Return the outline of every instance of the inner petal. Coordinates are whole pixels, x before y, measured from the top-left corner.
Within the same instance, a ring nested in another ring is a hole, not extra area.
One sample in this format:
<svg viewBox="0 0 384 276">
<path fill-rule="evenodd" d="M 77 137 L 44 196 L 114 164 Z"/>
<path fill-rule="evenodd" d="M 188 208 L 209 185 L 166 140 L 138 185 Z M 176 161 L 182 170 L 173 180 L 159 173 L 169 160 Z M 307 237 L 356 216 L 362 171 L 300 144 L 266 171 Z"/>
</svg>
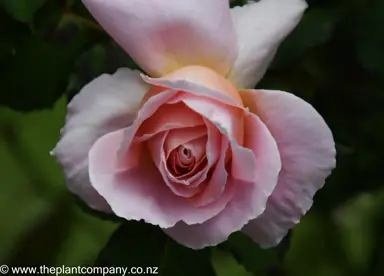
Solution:
<svg viewBox="0 0 384 276">
<path fill-rule="evenodd" d="M 182 166 L 190 166 L 195 160 L 195 158 L 191 150 L 189 149 L 184 146 L 179 146 L 177 149 L 177 155 L 178 163 Z"/>
<path fill-rule="evenodd" d="M 171 152 L 170 157 L 167 161 L 168 168 L 171 173 L 175 176 L 181 176 L 186 174 L 191 171 L 196 162 L 195 157 L 191 154 L 190 150 L 188 150 L 182 146 L 179 146 L 178 148 Z"/>
<path fill-rule="evenodd" d="M 149 118 L 144 121 L 141 125 L 136 134 L 137 139 L 145 140 L 160 132 L 168 130 L 176 129 L 181 128 L 186 128 L 205 125 L 201 115 L 195 112 L 181 102 L 173 104 L 166 104 L 162 106 Z"/>
<path fill-rule="evenodd" d="M 207 136 L 207 130 L 205 126 L 199 126 L 195 127 L 187 127 L 179 129 L 174 129 L 170 130 L 166 138 L 165 144 L 164 148 L 167 159 L 168 158 L 171 152 L 176 149 L 180 146 L 182 145 L 187 148 L 190 149 L 195 148 L 193 145 L 192 141 Z M 204 146 L 205 148 L 205 143 Z"/>
<path fill-rule="evenodd" d="M 176 179 L 182 180 L 187 180 L 192 177 L 202 169 L 202 165 L 206 159 L 205 157 L 204 150 L 206 146 L 207 140 L 207 135 L 194 139 L 184 144 L 180 144 L 169 153 L 167 160 L 167 167 L 171 174 Z"/>
</svg>

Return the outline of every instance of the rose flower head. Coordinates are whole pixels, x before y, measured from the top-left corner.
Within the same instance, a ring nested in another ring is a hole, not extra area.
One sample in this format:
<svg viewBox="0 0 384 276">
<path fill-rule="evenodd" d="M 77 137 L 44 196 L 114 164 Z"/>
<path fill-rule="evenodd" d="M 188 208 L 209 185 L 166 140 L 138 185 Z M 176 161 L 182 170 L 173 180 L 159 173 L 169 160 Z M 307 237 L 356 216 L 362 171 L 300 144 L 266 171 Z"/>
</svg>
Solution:
<svg viewBox="0 0 384 276">
<path fill-rule="evenodd" d="M 335 166 L 335 147 L 332 133 L 323 119 L 311 105 L 290 93 L 282 91 L 252 89 L 265 73 L 281 42 L 298 24 L 307 6 L 303 0 L 263 0 L 230 9 L 228 0 L 82 0 L 97 21 L 140 67 L 144 73 L 122 68 L 112 75 L 104 74 L 90 82 L 71 100 L 61 138 L 53 152 L 64 171 L 69 189 L 96 210 L 112 213 L 127 220 L 141 220 L 160 227 L 168 235 L 181 244 L 196 249 L 216 245 L 226 240 L 232 232 L 241 230 L 262 247 L 275 246 L 311 207 L 314 194 L 320 189 Z"/>
</svg>

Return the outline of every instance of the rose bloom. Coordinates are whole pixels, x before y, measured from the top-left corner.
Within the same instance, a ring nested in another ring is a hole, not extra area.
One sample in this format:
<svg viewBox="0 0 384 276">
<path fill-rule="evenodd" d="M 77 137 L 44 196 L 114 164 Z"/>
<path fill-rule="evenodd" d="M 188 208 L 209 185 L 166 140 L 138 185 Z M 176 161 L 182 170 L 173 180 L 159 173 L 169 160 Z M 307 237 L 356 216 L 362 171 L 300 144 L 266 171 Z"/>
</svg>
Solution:
<svg viewBox="0 0 384 276">
<path fill-rule="evenodd" d="M 99 23 L 123 48 L 148 75 L 123 67 L 112 75 L 104 74 L 86 85 L 68 105 L 68 112 L 61 138 L 53 152 L 64 170 L 69 189 L 95 209 L 114 214 L 127 220 L 141 220 L 160 227 L 168 235 L 181 244 L 196 249 L 216 245 L 226 240 L 231 233 L 241 230 L 262 247 L 275 246 L 310 208 L 315 192 L 322 187 L 326 178 L 335 166 L 335 149 L 332 133 L 322 118 L 311 105 L 290 93 L 279 91 L 252 89 L 264 74 L 280 43 L 299 22 L 307 5 L 303 0 L 265 0 L 230 9 L 228 0 L 83 0 L 84 4 Z"/>
</svg>

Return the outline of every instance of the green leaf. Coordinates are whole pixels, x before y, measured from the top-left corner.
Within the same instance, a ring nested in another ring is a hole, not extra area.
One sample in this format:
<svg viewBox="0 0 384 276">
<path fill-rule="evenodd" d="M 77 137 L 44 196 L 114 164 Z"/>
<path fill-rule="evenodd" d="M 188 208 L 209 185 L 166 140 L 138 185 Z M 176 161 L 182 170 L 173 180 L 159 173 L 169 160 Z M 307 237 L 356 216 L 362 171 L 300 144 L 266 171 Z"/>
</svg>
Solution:
<svg viewBox="0 0 384 276">
<path fill-rule="evenodd" d="M 55 204 L 48 209 L 46 216 L 35 222 L 32 229 L 13 247 L 10 255 L 10 259 L 6 260 L 6 263 L 14 265 L 26 265 L 37 266 L 45 264 L 46 265 L 50 265 L 54 264 L 56 256 L 60 251 L 60 247 L 67 234 L 70 223 L 72 209 L 66 208 L 68 205 L 68 194 L 63 194 L 59 197 L 54 199 Z M 40 250 L 31 256 L 29 252 L 33 252 L 37 247 Z"/>
<path fill-rule="evenodd" d="M 220 250 L 217 248 L 212 248 L 212 262 L 218 276 L 251 276 L 252 274 L 247 271 L 244 267 L 244 266 L 237 262 L 237 261 L 233 256 L 232 254 L 227 251 Z"/>
<path fill-rule="evenodd" d="M 26 265 L 75 266 L 87 264 L 95 258 L 118 224 L 100 220 L 83 212 L 76 206 L 69 190 L 67 189 L 61 168 L 49 153 L 58 141 L 65 116 L 66 98 L 62 97 L 55 105 L 52 110 L 41 110 L 36 112 L 22 113 L 6 108 L 0 107 L 0 172 L 2 185 L 0 185 L 0 216 L 6 223 L 2 225 L 0 233 L 0 258 L 2 262 L 11 265 Z"/>
<path fill-rule="evenodd" d="M 128 269 L 134 267 L 141 267 L 145 270 L 147 269 L 148 274 L 152 273 L 164 276 L 189 276 L 203 275 L 212 276 L 215 274 L 211 261 L 209 249 L 198 250 L 194 250 L 181 246 L 171 239 L 159 228 L 143 222 L 128 221 L 119 228 L 112 236 L 106 246 L 100 254 L 94 266 L 115 267 L 127 267 Z M 116 273 L 118 276 L 123 273 Z"/>
<path fill-rule="evenodd" d="M 6 11 L 16 19 L 23 22 L 30 22 L 33 18 L 34 14 L 40 9 L 47 0 L 3 0 L 3 5 Z"/>
<path fill-rule="evenodd" d="M 227 241 L 219 245 L 219 249 L 232 254 L 239 264 L 243 265 L 247 271 L 252 273 L 254 275 L 267 275 L 272 271 L 278 268 L 279 264 L 281 264 L 287 251 L 289 247 L 290 235 L 289 235 L 282 241 L 278 247 L 267 249 L 262 249 L 256 244 L 246 235 L 240 232 L 236 232 L 231 235 Z"/>
<path fill-rule="evenodd" d="M 305 13 L 302 20 L 293 32 L 283 41 L 270 67 L 273 70 L 282 68 L 291 65 L 299 60 L 310 50 L 316 46 L 326 43 L 332 36 L 335 26 L 340 18 L 340 14 L 339 10 L 322 9 L 318 8 L 319 9 L 312 9 Z"/>
</svg>

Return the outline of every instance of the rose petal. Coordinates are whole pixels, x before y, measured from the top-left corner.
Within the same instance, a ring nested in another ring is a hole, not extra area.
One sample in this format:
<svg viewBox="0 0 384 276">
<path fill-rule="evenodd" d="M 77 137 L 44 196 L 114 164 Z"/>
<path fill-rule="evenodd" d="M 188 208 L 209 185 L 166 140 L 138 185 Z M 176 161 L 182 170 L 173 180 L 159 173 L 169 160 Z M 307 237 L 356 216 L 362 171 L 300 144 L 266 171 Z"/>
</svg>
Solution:
<svg viewBox="0 0 384 276">
<path fill-rule="evenodd" d="M 144 121 L 154 115 L 157 110 L 175 96 L 178 92 L 174 90 L 168 90 L 153 96 L 142 105 L 137 114 L 136 118 L 132 123 L 131 127 L 127 128 L 124 140 L 122 147 L 124 150 L 130 148 L 130 144 L 135 141 L 135 137 L 138 133 L 140 127 Z M 152 134 L 149 134 L 144 140 L 152 136 Z M 145 136 L 147 135 L 142 135 Z M 142 139 L 137 139 L 140 140 Z"/>
<path fill-rule="evenodd" d="M 189 200 L 190 203 L 197 207 L 205 206 L 213 202 L 219 198 L 224 192 L 227 181 L 228 174 L 225 167 L 226 156 L 227 150 L 229 146 L 229 142 L 228 137 L 222 136 L 220 151 L 220 156 L 216 164 L 213 169 L 212 174 L 210 178 L 206 180 L 206 186 L 200 194 L 195 196 Z"/>
<path fill-rule="evenodd" d="M 190 178 L 188 179 L 181 179 L 190 187 L 196 187 L 200 185 L 203 181 L 207 179 L 208 173 L 212 167 L 216 164 L 219 158 L 221 153 L 222 135 L 217 129 L 214 124 L 213 124 L 206 119 L 204 119 L 205 124 L 207 128 L 208 134 L 208 139 L 206 145 L 206 156 L 207 160 L 206 164 L 203 169 Z"/>
<path fill-rule="evenodd" d="M 230 140 L 235 141 L 239 144 L 242 145 L 244 137 L 243 138 L 244 131 L 243 114 L 243 110 L 239 108 L 236 108 L 219 103 L 209 99 L 205 99 L 201 97 L 195 97 L 189 96 L 182 100 L 186 105 L 197 113 L 202 115 L 206 119 L 210 121 L 225 135 L 227 135 Z"/>
<path fill-rule="evenodd" d="M 279 243 L 286 234 L 312 206 L 312 199 L 316 191 L 322 187 L 326 178 L 335 166 L 335 144 L 330 130 L 323 119 L 311 105 L 292 94 L 280 91 L 254 90 L 243 90 L 242 94 L 247 106 L 258 115 L 267 126 L 278 143 L 282 161 L 282 168 L 277 186 L 271 197 L 269 198 L 266 210 L 260 217 L 252 221 L 244 228 L 244 232 L 263 247 L 273 246 Z"/>
<path fill-rule="evenodd" d="M 184 144 L 184 147 L 189 150 L 190 150 L 192 155 L 196 160 L 197 162 L 201 160 L 206 154 L 205 147 L 206 149 L 207 139 L 207 135 L 204 136 L 196 139 Z"/>
<path fill-rule="evenodd" d="M 257 217 L 264 212 L 267 200 L 275 188 L 281 166 L 279 152 L 275 141 L 271 134 L 263 123 L 254 114 L 248 114 L 245 119 L 246 127 L 246 135 L 245 144 L 255 155 L 255 167 L 256 175 L 253 182 L 246 182 L 229 178 L 226 188 L 235 190 L 233 197 L 226 207 L 221 213 L 209 220 L 201 224 L 187 225 L 181 222 L 177 224 L 173 227 L 165 230 L 166 233 L 178 242 L 193 249 L 199 249 L 208 246 L 214 246 L 226 240 L 230 234 L 241 229 L 249 221 Z"/>
<path fill-rule="evenodd" d="M 175 195 L 164 183 L 158 170 L 149 156 L 149 153 L 142 151 L 139 166 L 122 172 L 121 168 L 116 169 L 110 164 L 120 164 L 118 157 L 121 146 L 124 142 L 127 129 L 123 129 L 105 135 L 97 140 L 89 152 L 89 172 L 91 183 L 98 193 L 104 197 L 110 205 L 113 211 L 116 215 L 129 220 L 144 220 L 149 223 L 165 228 L 174 226 L 177 222 L 182 221 L 189 224 L 201 223 L 215 216 L 224 209 L 226 205 L 231 198 L 232 194 L 227 194 L 211 205 L 197 209 L 192 206 L 183 198 Z"/>
<path fill-rule="evenodd" d="M 166 139 L 164 147 L 165 154 L 166 158 L 168 157 L 171 152 L 172 151 L 178 147 L 178 146 L 186 144 L 192 141 L 205 136 L 207 135 L 207 130 L 205 126 L 201 126 L 197 127 L 189 127 L 169 130 Z"/>
<path fill-rule="evenodd" d="M 147 138 L 153 135 L 163 131 L 178 128 L 192 127 L 201 125 L 205 125 L 201 115 L 188 108 L 184 103 L 180 102 L 173 104 L 166 104 L 162 106 L 149 118 L 144 121 L 137 132 L 136 136 L 140 137 L 144 136 Z"/>
<path fill-rule="evenodd" d="M 149 86 L 142 81 L 138 73 L 125 68 L 122 68 L 112 75 L 105 74 L 95 79 L 84 87 L 72 100 L 68 105 L 68 111 L 65 125 L 61 134 L 61 138 L 52 153 L 57 159 L 63 168 L 69 189 L 79 196 L 93 208 L 100 210 L 111 210 L 105 201 L 94 189 L 89 182 L 88 169 L 88 151 L 97 139 L 107 133 L 130 125 L 134 119 L 136 113 L 142 99 Z"/>
<path fill-rule="evenodd" d="M 200 96 L 207 97 L 228 105 L 237 106 L 243 106 L 242 100 L 235 86 L 230 82 L 212 70 L 199 66 L 189 66 L 176 71 L 161 78 L 152 78 L 142 75 L 144 81 L 150 84 L 161 87 L 165 87 L 179 91 L 183 91 Z M 156 93 L 162 91 L 157 89 L 153 92 Z"/>
<path fill-rule="evenodd" d="M 205 124 L 208 130 L 207 155 L 207 166 L 203 166 L 205 168 L 198 172 L 194 175 L 189 178 L 177 178 L 167 173 L 165 158 L 164 158 L 163 162 L 160 162 L 160 155 L 152 156 L 156 160 L 155 163 L 157 164 L 163 175 L 167 175 L 166 181 L 168 185 L 172 185 L 171 189 L 178 186 L 178 184 L 184 185 L 188 185 L 190 189 L 198 186 L 206 179 L 208 172 L 212 165 L 216 162 L 219 157 L 220 151 L 217 147 L 220 140 L 221 135 L 214 125 L 205 119 L 204 120 Z M 185 188 L 174 188 L 179 190 L 178 191 L 174 190 L 174 192 L 180 195 L 185 194 L 180 190 Z M 166 150 L 166 157 L 170 152 Z M 159 148 L 158 144 L 155 148 Z M 191 192 L 186 192 L 184 193 L 188 194 Z M 161 139 L 158 136 L 157 139 Z"/>
<path fill-rule="evenodd" d="M 175 195 L 185 197 L 190 197 L 194 195 L 200 191 L 199 187 L 188 187 L 188 181 L 177 181 L 176 177 L 173 177 L 171 173 L 169 172 L 166 160 L 167 158 L 165 151 L 167 139 L 170 133 L 170 131 L 158 134 L 149 140 L 147 144 L 154 163 L 159 170 L 161 174 L 162 178 L 165 183 Z"/>
<path fill-rule="evenodd" d="M 128 0 L 83 0 L 83 2 L 95 18 L 102 26 L 132 57 L 140 67 L 153 76 L 161 76 L 180 67 L 199 64 L 211 68 L 224 75 L 228 72 L 237 54 L 236 37 L 230 15 L 229 4 L 227 0 L 167 0 Z"/>
<path fill-rule="evenodd" d="M 279 45 L 284 39 L 298 24 L 307 5 L 304 0 L 262 0 L 256 3 L 248 4 L 242 7 L 236 7 L 231 10 L 231 14 L 235 25 L 239 47 L 239 53 L 234 65 L 231 70 L 228 77 L 238 88 L 253 88 L 260 79 L 262 78 L 274 56 Z"/>
</svg>

